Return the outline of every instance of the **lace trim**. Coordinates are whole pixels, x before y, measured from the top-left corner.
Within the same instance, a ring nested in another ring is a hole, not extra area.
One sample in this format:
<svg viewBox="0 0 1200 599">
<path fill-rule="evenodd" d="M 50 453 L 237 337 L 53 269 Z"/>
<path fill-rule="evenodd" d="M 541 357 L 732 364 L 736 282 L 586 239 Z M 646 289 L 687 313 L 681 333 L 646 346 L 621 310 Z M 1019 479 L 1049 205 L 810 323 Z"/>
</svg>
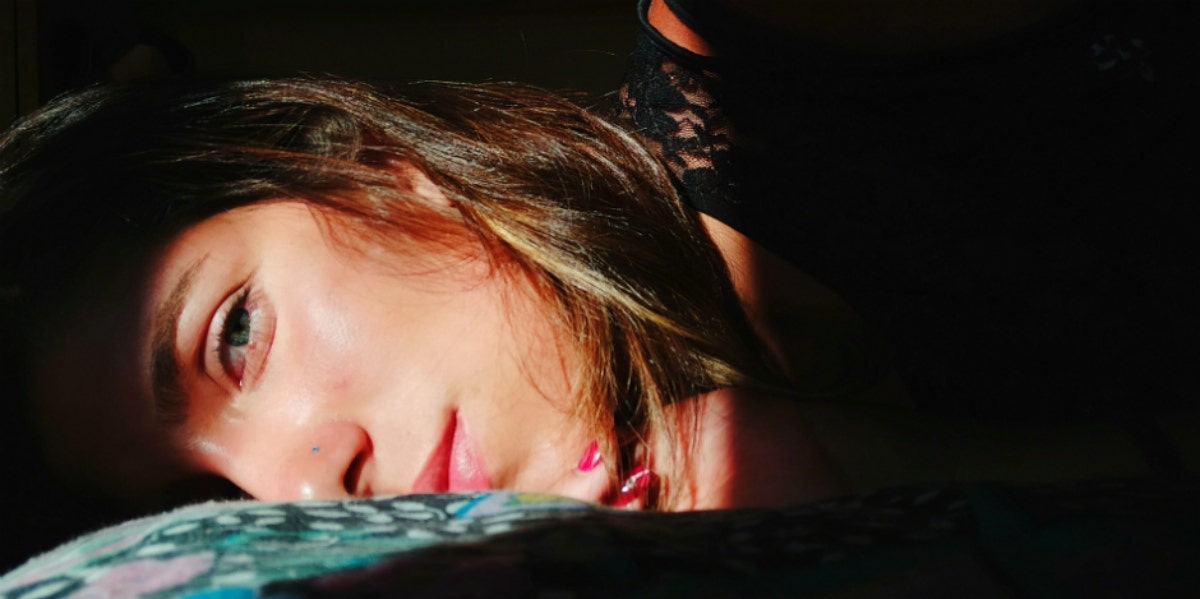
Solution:
<svg viewBox="0 0 1200 599">
<path fill-rule="evenodd" d="M 662 51 L 645 35 L 638 39 L 632 55 L 626 81 L 618 91 L 620 116 L 633 126 L 662 158 L 676 178 L 685 197 L 699 210 L 738 203 L 738 186 L 734 177 L 732 157 L 737 134 L 715 98 L 721 81 L 714 72 L 706 70 L 697 71 L 684 66 Z"/>
</svg>

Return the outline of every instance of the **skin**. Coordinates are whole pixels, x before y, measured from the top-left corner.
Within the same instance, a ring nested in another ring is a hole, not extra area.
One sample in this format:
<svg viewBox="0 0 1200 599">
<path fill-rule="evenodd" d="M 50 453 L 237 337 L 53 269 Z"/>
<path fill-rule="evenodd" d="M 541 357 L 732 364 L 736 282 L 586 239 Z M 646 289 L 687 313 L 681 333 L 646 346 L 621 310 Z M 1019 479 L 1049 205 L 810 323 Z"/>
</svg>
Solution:
<svg viewBox="0 0 1200 599">
<path fill-rule="evenodd" d="M 200 497 L 209 488 L 196 480 L 226 481 L 262 500 L 323 499 L 492 488 L 547 492 L 592 502 L 613 502 L 615 492 L 604 467 L 583 471 L 577 466 L 595 436 L 571 411 L 579 368 L 536 296 L 518 277 L 492 266 L 483 247 L 395 253 L 334 242 L 346 232 L 301 203 L 284 200 L 231 210 L 195 225 L 168 243 L 144 274 L 131 274 L 74 316 L 65 337 L 45 350 L 34 375 L 38 422 L 51 466 L 63 477 L 126 504 L 154 506 Z M 681 464 L 682 477 L 665 482 L 682 491 L 672 510 L 779 505 L 830 495 L 839 489 L 819 447 L 804 433 L 802 416 L 788 401 L 725 388 L 671 406 L 683 437 L 652 438 L 648 467 L 664 473 Z M 467 485 L 431 485 L 428 470 L 460 423 L 472 455 L 482 474 Z M 413 187 L 437 210 L 450 205 L 421 173 L 410 171 Z M 174 395 L 157 390 L 156 363 L 178 363 Z M 242 340 L 229 334 L 237 309 L 246 309 Z M 672 462 L 683 441 L 695 450 L 685 462 Z M 183 408 L 163 411 L 160 396 Z M 640 509 L 642 496 L 620 506 Z"/>
<path fill-rule="evenodd" d="M 139 501 L 186 477 L 213 473 L 265 501 L 404 493 L 419 490 L 418 475 L 457 415 L 482 457 L 490 486 L 542 490 L 596 502 L 609 486 L 603 468 L 584 474 L 574 468 L 592 437 L 568 414 L 573 385 L 569 356 L 562 352 L 531 294 L 493 274 L 481 256 L 422 257 L 408 268 L 390 268 L 330 243 L 317 218 L 300 202 L 280 202 L 226 212 L 191 228 L 168 245 L 134 307 L 105 315 L 84 314 L 74 332 L 87 340 L 54 347 L 37 371 L 40 419 L 55 468 L 122 500 Z M 156 413 L 151 376 L 153 330 L 170 295 L 190 275 L 191 281 L 170 343 L 178 362 L 187 417 L 179 424 L 163 424 Z M 226 349 L 227 361 L 244 367 L 240 383 L 221 359 L 220 332 L 228 309 L 248 287 L 252 342 L 242 348 Z"/>
</svg>

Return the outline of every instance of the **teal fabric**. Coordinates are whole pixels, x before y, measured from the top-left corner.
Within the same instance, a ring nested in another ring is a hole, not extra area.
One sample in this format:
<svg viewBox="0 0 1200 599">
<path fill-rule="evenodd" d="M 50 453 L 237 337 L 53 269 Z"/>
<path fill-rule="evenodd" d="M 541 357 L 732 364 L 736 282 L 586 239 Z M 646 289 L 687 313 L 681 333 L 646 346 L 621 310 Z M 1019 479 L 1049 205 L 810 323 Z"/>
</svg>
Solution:
<svg viewBox="0 0 1200 599">
<path fill-rule="evenodd" d="M 936 596 L 989 597 L 1190 596 L 1200 584 L 1200 482 L 1139 479 L 1021 486 L 979 484 L 944 487 L 905 487 L 776 509 L 667 513 L 626 512 L 549 496 L 498 492 L 377 498 L 340 502 L 258 503 L 208 503 L 134 521 L 81 537 L 0 578 L 0 597 L 27 599 L 51 597 L 187 597 L 196 599 L 518 596 L 794 596 L 825 597 Z"/>
<path fill-rule="evenodd" d="M 475 539 L 550 518 L 558 519 L 587 512 L 586 504 L 544 495 L 497 492 L 471 495 L 431 495 L 344 501 L 316 501 L 291 503 L 215 502 L 190 506 L 156 516 L 135 520 L 87 535 L 31 561 L 0 579 L 0 595 L 16 598 L 86 596 L 183 596 L 210 599 L 238 599 L 258 596 L 259 589 L 272 582 L 307 577 L 366 566 L 392 555 L 438 543 Z"/>
</svg>

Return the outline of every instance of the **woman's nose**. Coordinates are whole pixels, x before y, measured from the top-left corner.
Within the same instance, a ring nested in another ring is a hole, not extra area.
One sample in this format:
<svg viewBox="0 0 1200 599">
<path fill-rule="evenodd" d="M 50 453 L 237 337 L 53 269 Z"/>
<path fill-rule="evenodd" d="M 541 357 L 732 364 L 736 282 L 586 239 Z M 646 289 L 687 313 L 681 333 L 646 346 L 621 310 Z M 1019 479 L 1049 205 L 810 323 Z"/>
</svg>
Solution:
<svg viewBox="0 0 1200 599">
<path fill-rule="evenodd" d="M 363 478 L 364 468 L 371 455 L 371 439 L 363 428 L 350 422 L 327 422 L 313 427 L 290 431 L 258 431 L 257 438 L 235 452 L 223 474 L 244 491 L 257 499 L 269 501 L 320 499 L 341 499 L 368 494 L 369 485 Z"/>
</svg>

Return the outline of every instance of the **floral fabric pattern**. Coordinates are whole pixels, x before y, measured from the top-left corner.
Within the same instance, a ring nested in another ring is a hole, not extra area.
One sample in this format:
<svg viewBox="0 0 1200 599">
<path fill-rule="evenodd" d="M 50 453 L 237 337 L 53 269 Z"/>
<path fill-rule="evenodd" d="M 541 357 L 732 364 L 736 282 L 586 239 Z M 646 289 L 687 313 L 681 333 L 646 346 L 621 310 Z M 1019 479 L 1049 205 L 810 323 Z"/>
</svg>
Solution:
<svg viewBox="0 0 1200 599">
<path fill-rule="evenodd" d="M 315 501 L 292 503 L 231 502 L 198 504 L 157 516 L 135 520 L 85 536 L 28 563 L 0 579 L 0 595 L 17 599 L 56 597 L 208 596 L 254 596 L 259 588 L 274 581 L 300 578 L 369 565 L 392 554 L 439 543 L 474 539 L 551 518 L 561 518 L 585 513 L 585 504 L 540 494 L 485 493 L 476 495 L 433 495 L 341 501 Z"/>
<path fill-rule="evenodd" d="M 549 496 L 500 492 L 392 497 L 336 502 L 261 503 L 243 502 L 201 504 L 117 526 L 77 539 L 0 578 L 0 596 L 13 599 L 103 597 L 280 598 L 540 596 L 586 597 L 639 596 L 973 596 L 1184 596 L 1200 584 L 1200 483 L 1144 479 L 1081 482 L 1031 486 L 972 485 L 904 487 L 782 508 L 675 513 L 640 513 L 597 507 Z"/>
</svg>

